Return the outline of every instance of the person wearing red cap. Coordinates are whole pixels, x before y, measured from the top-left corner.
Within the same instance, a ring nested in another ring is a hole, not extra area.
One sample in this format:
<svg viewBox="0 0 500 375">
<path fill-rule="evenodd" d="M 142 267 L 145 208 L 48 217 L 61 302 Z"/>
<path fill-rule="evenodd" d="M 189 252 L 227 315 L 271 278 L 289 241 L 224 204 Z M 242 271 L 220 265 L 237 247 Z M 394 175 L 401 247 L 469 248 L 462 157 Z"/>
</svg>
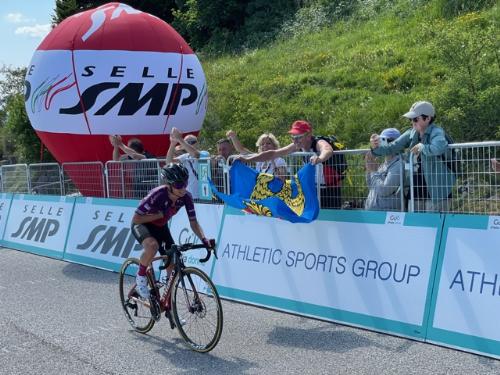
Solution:
<svg viewBox="0 0 500 375">
<path fill-rule="evenodd" d="M 298 120 L 293 122 L 291 128 L 288 133 L 292 136 L 292 142 L 288 145 L 275 150 L 270 150 L 251 155 L 240 155 L 235 158 L 247 162 L 252 162 L 267 161 L 286 156 L 292 153 L 300 151 L 305 152 L 314 152 L 309 161 L 314 165 L 323 163 L 323 182 L 320 190 L 321 204 L 321 208 L 341 208 L 340 184 L 341 176 L 336 170 L 332 162 L 333 150 L 332 146 L 325 140 L 313 135 L 312 125 L 308 122 L 304 120 Z"/>
</svg>

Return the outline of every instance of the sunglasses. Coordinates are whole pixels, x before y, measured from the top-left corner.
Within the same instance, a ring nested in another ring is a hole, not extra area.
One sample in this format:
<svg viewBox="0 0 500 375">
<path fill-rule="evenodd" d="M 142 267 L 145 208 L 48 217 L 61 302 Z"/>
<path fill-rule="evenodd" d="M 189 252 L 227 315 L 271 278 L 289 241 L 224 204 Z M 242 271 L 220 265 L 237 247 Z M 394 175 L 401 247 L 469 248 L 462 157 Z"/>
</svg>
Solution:
<svg viewBox="0 0 500 375">
<path fill-rule="evenodd" d="M 194 139 L 190 139 L 186 140 L 186 143 L 190 145 L 193 145 L 197 143 L 198 142 Z"/>
<path fill-rule="evenodd" d="M 292 140 L 299 140 L 303 138 L 306 134 L 307 133 L 302 133 L 304 134 L 295 135 L 291 135 Z"/>
<path fill-rule="evenodd" d="M 179 190 L 184 189 L 187 187 L 188 183 L 187 181 L 180 181 L 172 183 L 172 187 Z"/>
<path fill-rule="evenodd" d="M 428 117 L 423 115 L 422 116 L 418 116 L 414 118 L 411 119 L 411 122 L 415 123 L 419 121 L 419 118 L 423 118 L 421 119 L 424 120 Z"/>
</svg>

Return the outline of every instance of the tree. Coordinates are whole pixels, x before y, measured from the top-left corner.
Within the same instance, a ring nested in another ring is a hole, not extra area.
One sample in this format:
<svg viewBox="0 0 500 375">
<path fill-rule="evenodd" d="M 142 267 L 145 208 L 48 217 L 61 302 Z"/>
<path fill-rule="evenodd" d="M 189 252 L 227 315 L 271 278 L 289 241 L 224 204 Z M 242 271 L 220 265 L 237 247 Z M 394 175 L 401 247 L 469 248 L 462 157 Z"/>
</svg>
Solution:
<svg viewBox="0 0 500 375">
<path fill-rule="evenodd" d="M 172 22 L 173 18 L 172 10 L 178 7 L 177 2 L 181 7 L 183 2 L 179 0 L 123 0 L 119 2 L 132 6 L 137 9 L 154 15 L 167 22 Z M 56 5 L 52 19 L 53 25 L 57 25 L 66 18 L 74 14 L 109 3 L 109 0 L 96 0 L 92 1 L 84 0 L 56 0 Z"/>
</svg>

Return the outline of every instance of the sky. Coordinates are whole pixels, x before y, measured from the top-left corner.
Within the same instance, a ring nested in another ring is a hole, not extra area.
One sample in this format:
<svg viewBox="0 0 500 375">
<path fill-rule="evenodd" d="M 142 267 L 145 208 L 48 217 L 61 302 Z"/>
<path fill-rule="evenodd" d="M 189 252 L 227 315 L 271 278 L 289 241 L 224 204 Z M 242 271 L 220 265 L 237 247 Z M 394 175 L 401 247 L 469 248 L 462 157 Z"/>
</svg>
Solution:
<svg viewBox="0 0 500 375">
<path fill-rule="evenodd" d="M 55 0 L 0 0 L 0 66 L 4 65 L 12 67 L 27 67 L 34 52 L 42 40 L 49 32 L 51 28 L 51 20 L 55 7 Z"/>
</svg>

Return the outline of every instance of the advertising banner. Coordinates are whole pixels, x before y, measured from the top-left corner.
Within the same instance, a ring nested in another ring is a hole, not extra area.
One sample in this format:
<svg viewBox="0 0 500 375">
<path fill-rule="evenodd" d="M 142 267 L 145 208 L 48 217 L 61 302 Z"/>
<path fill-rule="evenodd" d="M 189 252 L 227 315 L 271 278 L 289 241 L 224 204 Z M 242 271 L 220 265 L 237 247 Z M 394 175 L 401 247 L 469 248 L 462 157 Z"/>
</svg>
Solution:
<svg viewBox="0 0 500 375">
<path fill-rule="evenodd" d="M 32 195 L 16 194 L 13 197 L 8 219 L 5 229 L 3 245 L 13 248 L 56 258 L 62 258 L 75 198 L 55 196 Z"/>
<path fill-rule="evenodd" d="M 7 221 L 13 194 L 9 193 L 0 193 L 0 244 L 2 244 L 2 246 L 4 232 Z"/>
<path fill-rule="evenodd" d="M 426 304 L 430 298 L 431 282 L 435 263 L 434 254 L 440 234 L 441 216 L 432 214 L 414 214 L 356 211 L 323 211 L 318 221 L 308 224 L 293 224 L 275 219 L 242 214 L 234 210 L 226 209 L 219 245 L 219 260 L 216 265 L 213 277 L 221 294 L 225 297 L 274 308 L 368 327 L 423 339 L 426 320 Z"/>
<path fill-rule="evenodd" d="M 223 212 L 224 205 L 202 204 L 196 203 L 195 206 L 197 219 L 203 229 L 205 234 L 208 239 L 213 238 L 217 241 L 217 237 L 219 233 Z M 170 228 L 173 239 L 177 244 L 192 243 L 200 244 L 200 242 L 197 236 L 192 232 L 187 215 L 184 209 L 181 209 L 172 219 L 170 223 Z M 198 260 L 206 256 L 206 251 L 203 249 L 199 250 L 194 250 L 190 251 L 185 254 L 185 265 L 194 266 L 201 269 L 210 275 L 215 258 L 213 256 L 207 263 L 200 263 Z"/>
<path fill-rule="evenodd" d="M 438 272 L 436 276 L 437 292 L 433 299 L 434 310 L 431 314 L 431 327 L 428 333 L 428 340 L 456 347 L 468 348 L 474 351 L 500 357 L 500 326 L 498 322 L 498 313 L 500 309 L 500 216 L 447 215 L 445 222 L 445 226 L 439 260 Z"/>
<path fill-rule="evenodd" d="M 69 234 L 69 238 L 63 259 L 75 262 L 115 271 L 119 270 L 124 260 L 129 257 L 140 257 L 142 247 L 131 233 L 130 225 L 133 214 L 138 204 L 137 200 L 88 198 L 77 198 L 75 204 L 75 212 Z"/>
</svg>

